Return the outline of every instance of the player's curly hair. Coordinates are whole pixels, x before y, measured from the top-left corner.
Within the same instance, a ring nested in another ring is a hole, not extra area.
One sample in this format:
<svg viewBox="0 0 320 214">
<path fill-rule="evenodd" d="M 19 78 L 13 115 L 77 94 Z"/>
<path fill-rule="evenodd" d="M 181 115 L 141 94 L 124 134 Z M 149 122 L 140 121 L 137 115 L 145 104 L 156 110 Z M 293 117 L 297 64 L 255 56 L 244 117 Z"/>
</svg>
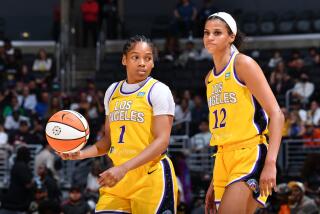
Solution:
<svg viewBox="0 0 320 214">
<path fill-rule="evenodd" d="M 133 49 L 136 43 L 140 42 L 144 42 L 148 44 L 152 50 L 153 55 L 154 54 L 155 48 L 154 44 L 151 41 L 151 40 L 143 35 L 136 35 L 128 39 L 126 43 L 124 44 L 123 51 L 123 55 L 126 55 L 129 51 Z"/>
</svg>

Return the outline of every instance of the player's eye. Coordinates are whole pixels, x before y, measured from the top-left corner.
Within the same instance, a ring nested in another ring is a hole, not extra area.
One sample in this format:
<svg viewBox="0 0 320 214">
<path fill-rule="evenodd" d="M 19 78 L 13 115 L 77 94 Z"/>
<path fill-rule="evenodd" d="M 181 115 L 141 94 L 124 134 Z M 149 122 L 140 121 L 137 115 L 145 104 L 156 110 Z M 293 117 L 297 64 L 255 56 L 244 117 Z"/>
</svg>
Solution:
<svg viewBox="0 0 320 214">
<path fill-rule="evenodd" d="M 134 55 L 130 57 L 132 58 L 130 59 L 134 60 L 138 60 L 140 58 L 136 55 Z"/>
<path fill-rule="evenodd" d="M 204 31 L 204 36 L 209 36 L 211 34 L 207 31 Z"/>
<path fill-rule="evenodd" d="M 212 33 L 216 36 L 217 36 L 221 35 L 221 31 L 215 31 Z"/>
</svg>

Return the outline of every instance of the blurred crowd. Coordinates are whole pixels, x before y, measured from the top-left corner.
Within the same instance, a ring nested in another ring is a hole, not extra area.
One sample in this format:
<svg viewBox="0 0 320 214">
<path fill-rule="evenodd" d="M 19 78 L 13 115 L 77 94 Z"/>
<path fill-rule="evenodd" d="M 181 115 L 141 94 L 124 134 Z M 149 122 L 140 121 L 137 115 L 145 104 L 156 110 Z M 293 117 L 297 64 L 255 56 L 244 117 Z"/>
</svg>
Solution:
<svg viewBox="0 0 320 214">
<path fill-rule="evenodd" d="M 54 58 L 41 48 L 31 63 L 25 63 L 24 55 L 19 49 L 12 47 L 10 40 L 4 40 L 4 46 L 0 48 L 0 76 L 1 80 L 0 97 L 0 147 L 7 152 L 10 162 L 10 185 L 2 190 L 2 211 L 15 209 L 27 211 L 30 213 L 43 213 L 41 209 L 52 209 L 54 213 L 91 213 L 98 197 L 98 186 L 96 179 L 98 174 L 109 165 L 100 159 L 92 160 L 88 166 L 88 172 L 81 183 L 74 179 L 69 187 L 60 186 L 64 176 L 61 172 L 61 161 L 47 144 L 44 134 L 44 129 L 46 122 L 51 115 L 60 110 L 67 109 L 78 111 L 86 117 L 89 123 L 91 132 L 89 142 L 91 144 L 103 136 L 104 114 L 104 91 L 97 89 L 93 80 L 88 79 L 85 86 L 67 94 L 61 91 L 54 70 Z M 311 48 L 307 50 L 291 50 L 268 52 L 253 50 L 247 52 L 261 64 L 272 89 L 278 100 L 286 117 L 286 121 L 283 133 L 283 138 L 296 139 L 304 139 L 304 147 L 319 148 L 320 121 L 319 93 L 317 92 L 318 76 L 320 69 L 320 60 L 319 49 Z M 192 153 L 201 152 L 209 149 L 210 134 L 208 120 L 208 111 L 204 91 L 176 90 L 172 88 L 174 98 L 176 105 L 174 126 L 171 135 L 184 135 L 188 137 L 189 151 L 170 152 L 179 181 L 180 198 L 179 213 L 203 213 L 203 208 L 205 193 L 211 177 L 211 172 L 198 173 L 191 170 L 188 164 L 188 155 Z M 320 205 L 319 193 L 320 181 L 320 154 L 309 154 L 299 177 L 283 177 L 279 168 L 278 192 L 273 194 L 266 208 L 258 211 L 262 213 L 317 213 Z M 183 71 L 188 62 L 196 60 L 211 60 L 204 50 L 197 50 L 194 46 L 193 41 L 189 40 L 184 49 L 180 49 L 179 40 L 174 37 L 169 37 L 163 51 L 159 53 L 159 61 L 166 61 Z M 34 168 L 30 170 L 28 162 L 32 161 L 29 150 L 24 145 L 39 145 L 42 149 L 34 158 Z M 29 202 L 23 199 L 30 198 Z"/>
</svg>

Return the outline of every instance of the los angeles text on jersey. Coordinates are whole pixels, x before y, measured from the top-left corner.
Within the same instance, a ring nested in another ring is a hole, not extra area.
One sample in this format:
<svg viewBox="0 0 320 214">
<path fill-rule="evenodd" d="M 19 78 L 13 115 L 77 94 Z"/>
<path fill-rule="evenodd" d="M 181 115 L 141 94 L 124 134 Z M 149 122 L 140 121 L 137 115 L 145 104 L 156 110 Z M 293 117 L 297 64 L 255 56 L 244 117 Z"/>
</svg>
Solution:
<svg viewBox="0 0 320 214">
<path fill-rule="evenodd" d="M 125 100 L 125 101 L 116 102 L 114 109 L 110 112 L 109 117 L 110 122 L 115 121 L 130 121 L 142 123 L 144 122 L 144 113 L 133 110 L 131 110 L 132 105 L 132 101 Z"/>
<path fill-rule="evenodd" d="M 237 101 L 236 93 L 232 92 L 227 92 L 223 91 L 223 84 L 221 81 L 220 83 L 214 84 L 212 90 L 212 95 L 209 97 L 208 102 L 209 107 L 221 104 L 236 103 Z"/>
</svg>

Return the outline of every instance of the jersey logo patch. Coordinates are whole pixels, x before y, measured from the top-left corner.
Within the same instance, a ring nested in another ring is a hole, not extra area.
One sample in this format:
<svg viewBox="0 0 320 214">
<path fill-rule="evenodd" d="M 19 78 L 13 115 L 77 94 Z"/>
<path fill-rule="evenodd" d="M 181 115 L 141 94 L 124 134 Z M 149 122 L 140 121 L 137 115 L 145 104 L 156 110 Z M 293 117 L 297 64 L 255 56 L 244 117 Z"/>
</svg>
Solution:
<svg viewBox="0 0 320 214">
<path fill-rule="evenodd" d="M 225 75 L 225 80 L 229 80 L 231 76 L 230 72 L 227 72 Z"/>
<path fill-rule="evenodd" d="M 139 92 L 137 95 L 137 97 L 143 97 L 145 94 L 145 92 Z"/>
<path fill-rule="evenodd" d="M 246 182 L 249 187 L 254 193 L 258 193 L 259 191 L 259 185 L 256 179 L 250 179 Z"/>
</svg>

